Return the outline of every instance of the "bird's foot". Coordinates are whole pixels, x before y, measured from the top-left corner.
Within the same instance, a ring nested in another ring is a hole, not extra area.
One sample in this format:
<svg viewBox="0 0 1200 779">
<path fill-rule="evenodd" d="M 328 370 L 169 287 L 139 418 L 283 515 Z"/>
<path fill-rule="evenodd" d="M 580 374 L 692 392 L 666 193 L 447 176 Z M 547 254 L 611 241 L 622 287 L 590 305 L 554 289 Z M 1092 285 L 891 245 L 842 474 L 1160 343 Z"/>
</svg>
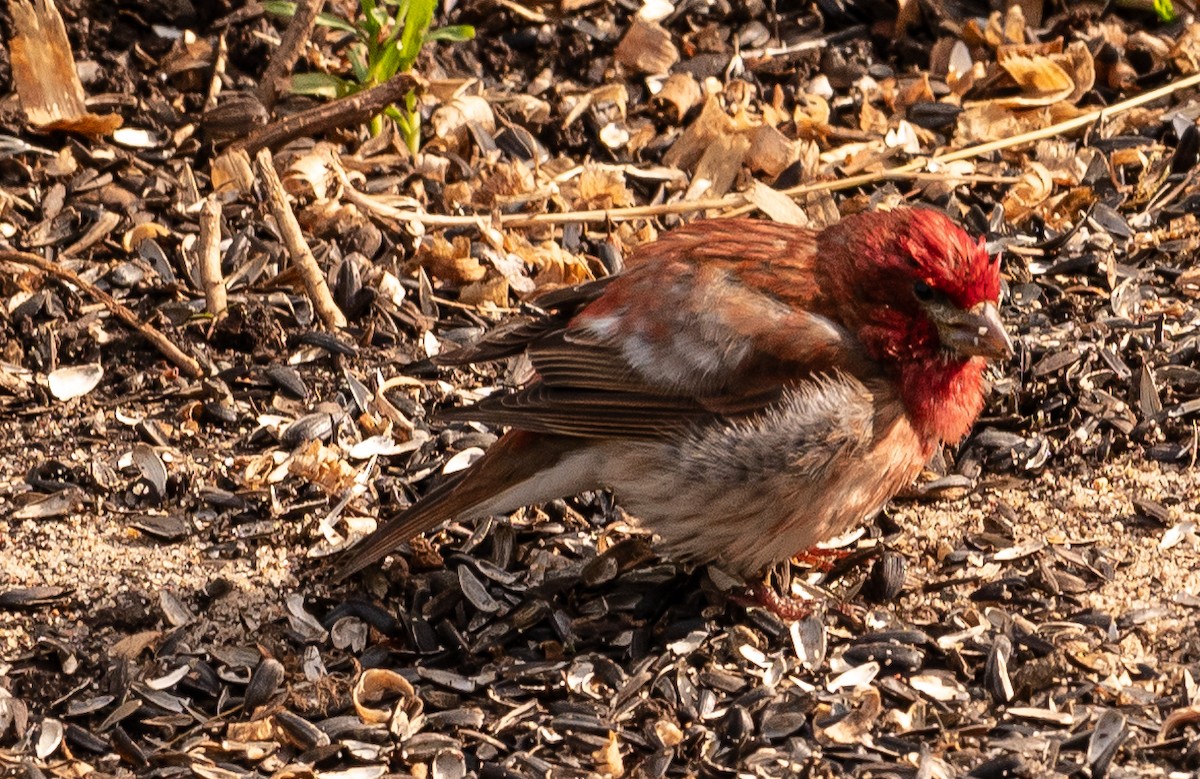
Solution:
<svg viewBox="0 0 1200 779">
<path fill-rule="evenodd" d="M 853 553 L 853 550 L 843 549 L 830 549 L 815 546 L 798 553 L 792 557 L 792 562 L 817 570 L 823 573 L 827 573 L 833 568 L 835 564 L 846 558 Z"/>
<path fill-rule="evenodd" d="M 749 607 L 761 607 L 773 613 L 784 621 L 798 621 L 807 617 L 812 613 L 812 607 L 809 601 L 780 594 L 767 579 L 748 588 L 746 595 L 734 597 L 735 601 Z"/>
</svg>

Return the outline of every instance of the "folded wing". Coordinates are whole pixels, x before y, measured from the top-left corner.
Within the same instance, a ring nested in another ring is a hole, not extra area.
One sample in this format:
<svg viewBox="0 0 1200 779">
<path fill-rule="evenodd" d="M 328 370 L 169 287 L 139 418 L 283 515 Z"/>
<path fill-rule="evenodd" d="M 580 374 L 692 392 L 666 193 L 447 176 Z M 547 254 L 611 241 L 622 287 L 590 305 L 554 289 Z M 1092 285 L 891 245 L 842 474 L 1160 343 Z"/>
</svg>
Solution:
<svg viewBox="0 0 1200 779">
<path fill-rule="evenodd" d="M 669 234 L 653 257 L 634 257 L 625 274 L 558 291 L 535 301 L 539 313 L 506 324 L 473 345 L 438 358 L 439 363 L 455 365 L 527 354 L 538 378 L 515 392 L 493 396 L 472 406 L 443 412 L 443 418 L 476 420 L 523 430 L 587 438 L 651 438 L 674 433 L 694 419 L 715 414 L 733 417 L 758 411 L 777 402 L 784 388 L 835 370 L 868 377 L 875 366 L 849 362 L 862 353 L 851 335 L 828 314 L 797 309 L 780 291 L 762 287 L 767 277 L 736 261 L 738 248 L 739 220 L 703 223 Z M 778 260 L 801 266 L 812 262 L 813 245 L 791 230 Z"/>
</svg>

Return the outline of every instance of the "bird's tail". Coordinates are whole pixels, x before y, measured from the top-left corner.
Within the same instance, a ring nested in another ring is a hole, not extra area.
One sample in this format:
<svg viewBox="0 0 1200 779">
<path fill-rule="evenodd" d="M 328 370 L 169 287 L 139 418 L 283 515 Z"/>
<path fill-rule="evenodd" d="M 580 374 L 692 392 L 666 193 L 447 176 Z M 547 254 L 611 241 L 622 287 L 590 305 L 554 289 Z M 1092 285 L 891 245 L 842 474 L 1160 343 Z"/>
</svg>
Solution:
<svg viewBox="0 0 1200 779">
<path fill-rule="evenodd" d="M 567 456 L 579 443 L 564 437 L 545 436 L 523 431 L 510 431 L 498 441 L 477 461 L 450 481 L 439 486 L 416 503 L 387 520 L 361 543 L 345 554 L 332 575 L 335 581 L 340 581 L 381 559 L 400 544 L 451 519 L 470 520 L 494 514 L 506 513 L 522 506 L 576 493 L 591 486 L 581 482 L 577 469 L 563 466 Z"/>
</svg>

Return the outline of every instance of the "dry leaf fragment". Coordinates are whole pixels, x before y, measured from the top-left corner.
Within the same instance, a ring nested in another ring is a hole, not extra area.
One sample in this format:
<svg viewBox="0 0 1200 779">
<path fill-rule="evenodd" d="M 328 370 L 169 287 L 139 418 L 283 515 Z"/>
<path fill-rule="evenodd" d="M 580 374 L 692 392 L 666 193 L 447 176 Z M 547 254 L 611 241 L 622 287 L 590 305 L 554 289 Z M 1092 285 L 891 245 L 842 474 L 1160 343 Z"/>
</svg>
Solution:
<svg viewBox="0 0 1200 779">
<path fill-rule="evenodd" d="M 1170 52 L 1171 57 L 1176 65 L 1183 74 L 1187 75 L 1200 71 L 1200 24 L 1194 23 L 1188 25 L 1176 41 Z"/>
<path fill-rule="evenodd" d="M 801 139 L 812 140 L 820 140 L 829 134 L 830 130 L 829 122 L 831 110 L 827 99 L 820 95 L 808 93 L 796 96 L 795 105 L 792 118 L 796 126 L 796 136 Z"/>
<path fill-rule="evenodd" d="M 84 91 L 76 70 L 75 62 L 62 18 L 52 0 L 36 0 L 36 5 L 28 0 L 13 0 L 10 4 L 14 33 L 10 41 L 10 51 L 13 79 L 21 105 L 30 123 L 43 130 L 65 130 L 94 136 L 110 134 L 122 125 L 121 117 L 115 114 L 99 115 L 91 113 L 86 108 Z"/>
<path fill-rule="evenodd" d="M 1086 111 L 1074 105 L 1064 101 L 1032 110 L 1015 110 L 999 105 L 997 101 L 983 101 L 967 104 L 957 120 L 956 139 L 958 143 L 965 144 L 1010 137 L 1037 130 L 1078 117 Z"/>
<path fill-rule="evenodd" d="M 344 460 L 340 452 L 335 448 L 325 446 L 318 440 L 311 440 L 302 446 L 288 463 L 288 472 L 298 476 L 319 487 L 330 495 L 336 495 L 353 485 L 357 471 Z"/>
<path fill-rule="evenodd" d="M 946 75 L 947 83 L 952 93 L 961 97 L 973 86 L 977 77 L 975 64 L 968 48 L 961 40 L 954 40 L 947 54 Z"/>
<path fill-rule="evenodd" d="M 888 113 L 875 106 L 869 99 L 863 99 L 859 115 L 859 129 L 872 136 L 883 136 L 889 128 L 890 120 Z"/>
<path fill-rule="evenodd" d="M 620 750 L 619 741 L 615 732 L 610 731 L 606 743 L 592 755 L 597 762 L 597 767 L 599 775 L 607 777 L 622 777 L 626 772 Z"/>
<path fill-rule="evenodd" d="M 1004 17 L 1003 27 L 1004 43 L 1021 43 L 1025 41 L 1025 34 L 1027 26 L 1022 6 L 1017 4 L 1013 4 L 1008 7 Z M 994 17 L 999 17 L 998 12 Z"/>
<path fill-rule="evenodd" d="M 161 631 L 153 630 L 148 630 L 126 635 L 111 645 L 108 650 L 110 656 L 131 661 L 135 659 L 144 651 L 153 648 L 163 635 Z"/>
<path fill-rule="evenodd" d="M 530 242 L 526 236 L 517 232 L 507 232 L 504 237 L 503 247 L 513 255 L 520 258 L 524 265 L 533 270 L 535 290 L 578 284 L 593 279 L 592 275 L 585 260 L 567 251 L 557 241 L 549 240 L 535 244 Z"/>
<path fill-rule="evenodd" d="M 209 39 L 197 37 L 193 31 L 186 30 L 175 41 L 171 49 L 163 59 L 161 65 L 162 72 L 173 79 L 178 78 L 180 88 L 195 88 L 200 84 L 203 76 L 213 65 L 216 53 L 214 45 Z"/>
<path fill-rule="evenodd" d="M 751 203 L 769 217 L 772 221 L 804 227 L 808 227 L 811 223 L 804 211 L 788 196 L 755 179 L 746 193 Z"/>
<path fill-rule="evenodd" d="M 499 275 L 494 275 L 464 286 L 459 292 L 459 302 L 465 305 L 486 307 L 503 308 L 508 305 L 510 287 L 507 279 Z"/>
<path fill-rule="evenodd" d="M 635 17 L 629 28 L 614 52 L 614 58 L 616 62 L 634 71 L 650 75 L 666 74 L 679 59 L 679 51 L 672 41 L 670 33 L 658 24 Z"/>
<path fill-rule="evenodd" d="M 997 52 L 997 62 L 1022 90 L 1023 95 L 998 99 L 993 102 L 1006 107 L 1031 107 L 1064 101 L 1075 103 L 1094 86 L 1096 74 L 1095 64 L 1091 52 L 1082 41 L 1072 42 L 1064 52 L 1062 39 L 1058 39 L 1047 43 L 1003 46 Z"/>
<path fill-rule="evenodd" d="M 340 176 L 340 168 L 334 148 L 330 144 L 318 143 L 311 148 L 292 157 L 281 175 L 281 179 L 285 190 L 294 197 L 310 198 L 319 201 L 326 201 L 332 191 L 336 191 Z"/>
<path fill-rule="evenodd" d="M 255 177 L 249 157 L 245 150 L 240 148 L 231 148 L 220 155 L 213 161 L 210 172 L 213 191 L 223 201 L 235 199 L 238 195 L 249 193 L 254 185 Z"/>
<path fill-rule="evenodd" d="M 487 274 L 487 268 L 471 255 L 471 242 L 467 236 L 459 235 L 448 241 L 442 234 L 436 234 L 429 240 L 423 242 L 418 250 L 416 260 L 436 278 L 454 285 L 460 285 L 481 281 Z"/>
<path fill-rule="evenodd" d="M 1200 268 L 1191 268 L 1184 271 L 1176 280 L 1176 287 L 1184 294 L 1192 298 L 1200 298 Z"/>
<path fill-rule="evenodd" d="M 1019 181 L 1012 187 L 1002 201 L 1006 217 L 1014 223 L 1019 223 L 1029 216 L 1034 208 L 1048 198 L 1053 190 L 1053 179 L 1048 169 L 1039 162 L 1031 162 L 1026 171 Z"/>
<path fill-rule="evenodd" d="M 883 710 L 880 692 L 875 687 L 868 687 L 863 690 L 857 707 L 844 717 L 827 728 L 814 727 L 814 734 L 819 742 L 848 745 L 873 744 L 870 730 Z"/>
<path fill-rule="evenodd" d="M 498 163 L 488 174 L 475 193 L 475 203 L 486 208 L 494 208 L 518 198 L 525 198 L 536 190 L 537 184 L 532 169 L 517 159 L 513 161 Z"/>
<path fill-rule="evenodd" d="M 690 73 L 674 73 L 666 79 L 657 93 L 651 98 L 651 106 L 668 120 L 674 123 L 679 123 L 694 106 L 698 104 L 702 96 L 700 85 Z"/>
<path fill-rule="evenodd" d="M 1063 100 L 1071 94 L 1075 87 L 1074 81 L 1060 65 L 1048 57 L 1040 55 L 1030 56 L 1013 54 L 1000 59 L 999 63 L 1025 93 L 1016 97 L 999 99 L 997 103 L 1004 106 L 1019 107 L 1046 105 Z"/>
<path fill-rule="evenodd" d="M 606 209 L 633 205 L 633 197 L 626 185 L 624 174 L 619 170 L 611 168 L 600 168 L 593 166 L 585 166 L 576 180 L 574 208 L 579 210 L 592 209 Z"/>
<path fill-rule="evenodd" d="M 501 232 L 493 230 L 485 230 L 483 236 L 486 242 L 477 246 L 477 252 L 501 274 L 515 293 L 522 294 L 534 291 L 536 285 L 526 272 L 525 263 L 521 256 L 507 249 Z"/>
<path fill-rule="evenodd" d="M 776 128 L 769 125 L 762 125 L 752 132 L 745 161 L 752 171 L 760 172 L 773 179 L 785 170 L 798 156 L 798 147 Z"/>
<path fill-rule="evenodd" d="M 1073 92 L 1068 98 L 1069 102 L 1075 103 L 1095 86 L 1096 70 L 1094 58 L 1091 52 L 1083 41 L 1075 41 L 1068 45 L 1066 51 L 1060 58 L 1060 62 L 1069 63 L 1069 70 L 1075 85 Z"/>
<path fill-rule="evenodd" d="M 730 190 L 750 149 L 751 141 L 745 133 L 718 137 L 708 146 L 695 166 L 692 181 L 685 197 L 690 200 L 706 197 L 720 197 Z"/>
<path fill-rule="evenodd" d="M 684 131 L 664 156 L 663 161 L 665 165 L 678 168 L 689 169 L 696 165 L 702 156 L 706 154 L 714 143 L 756 128 L 762 123 L 754 121 L 744 110 L 737 108 L 731 116 L 722 106 L 720 99 L 715 96 L 710 96 L 698 117 Z"/>
</svg>

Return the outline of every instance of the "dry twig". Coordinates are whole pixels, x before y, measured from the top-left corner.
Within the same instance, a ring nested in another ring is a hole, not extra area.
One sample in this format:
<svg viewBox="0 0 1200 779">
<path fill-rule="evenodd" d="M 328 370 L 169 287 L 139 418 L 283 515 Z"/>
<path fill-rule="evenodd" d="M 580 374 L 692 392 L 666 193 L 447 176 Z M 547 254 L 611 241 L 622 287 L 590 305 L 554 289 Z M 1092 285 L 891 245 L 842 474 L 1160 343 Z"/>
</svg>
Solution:
<svg viewBox="0 0 1200 779">
<path fill-rule="evenodd" d="M 84 280 L 77 273 L 35 254 L 18 251 L 0 251 L 0 261 L 33 268 L 77 287 L 102 304 L 116 317 L 144 337 L 166 358 L 190 378 L 202 378 L 204 372 L 199 362 L 184 352 L 167 338 L 162 332 L 140 319 L 137 314 L 104 291 Z"/>
<path fill-rule="evenodd" d="M 227 291 L 222 274 L 220 249 L 222 208 L 220 203 L 213 195 L 205 200 L 200 216 L 200 232 L 197 247 L 197 258 L 206 301 L 206 310 L 215 317 L 224 313 L 227 307 Z"/>
<path fill-rule="evenodd" d="M 1069 133 L 1135 108 L 1200 84 L 1200 74 L 1194 74 L 1180 80 L 1101 109 L 1027 133 L 916 159 L 896 167 L 833 180 L 800 185 L 783 190 L 783 194 L 793 197 L 809 193 L 838 191 L 865 186 L 887 180 L 926 179 L 940 174 L 928 168 L 978 157 L 986 154 Z M 722 197 L 640 206 L 530 215 L 506 214 L 498 216 L 499 225 L 510 227 L 528 227 L 540 225 L 618 221 L 720 209 L 730 216 L 751 212 L 756 208 L 745 193 L 737 192 Z M 484 215 L 449 216 L 392 208 L 354 190 L 343 177 L 342 183 L 349 200 L 381 216 L 399 221 L 411 221 L 434 227 L 469 227 L 489 219 Z M 971 178 L 944 173 L 944 178 Z"/>
<path fill-rule="evenodd" d="M 1008 149 L 1049 138 L 1058 137 L 1180 91 L 1200 84 L 1200 74 L 1194 74 L 1180 80 L 1101 109 L 1033 131 L 923 158 L 916 159 L 898 167 L 878 172 L 866 173 L 832 182 L 801 185 L 784 190 L 784 194 L 792 196 L 821 191 L 834 191 L 868 185 L 890 178 L 898 177 L 934 166 L 975 158 L 996 151 Z M 737 213 L 745 213 L 753 208 L 741 207 Z"/>
<path fill-rule="evenodd" d="M 333 129 L 364 123 L 404 97 L 412 89 L 422 87 L 425 81 L 412 73 L 400 73 L 382 84 L 346 97 L 288 116 L 252 132 L 247 138 L 234 144 L 233 148 L 241 148 L 252 154 L 263 148 L 272 148 L 299 137 L 318 135 Z"/>
<path fill-rule="evenodd" d="M 491 221 L 505 227 L 527 227 L 536 225 L 616 221 L 684 213 L 744 205 L 747 212 L 756 207 L 748 204 L 746 195 L 740 193 L 723 197 L 641 206 L 531 215 L 521 214 L 481 215 L 444 215 L 394 207 L 377 198 L 356 190 L 344 174 L 338 173 L 343 194 L 347 201 L 379 217 L 402 223 L 412 222 L 435 228 L 458 227 L 474 227 Z M 869 174 L 883 179 L 926 180 L 940 180 L 948 177 L 944 174 L 921 171 L 898 171 L 885 174 Z M 963 175 L 952 177 L 967 182 L 998 183 L 1011 183 L 1020 179 L 1008 177 Z M 811 187 L 832 191 L 861 183 L 843 184 L 856 178 L 828 181 Z"/>
<path fill-rule="evenodd" d="M 310 38 L 317 21 L 318 16 L 325 4 L 324 0 L 299 0 L 295 11 L 269 64 L 264 72 L 256 94 L 263 106 L 270 110 L 275 103 L 279 94 L 287 87 L 281 83 L 290 73 Z"/>
<path fill-rule="evenodd" d="M 289 203 L 281 181 L 275 170 L 272 155 L 269 148 L 263 148 L 255 155 L 255 166 L 266 189 L 268 205 L 275 219 L 291 260 L 297 269 L 303 281 L 307 292 L 321 321 L 330 329 L 344 328 L 348 322 L 333 299 L 322 271 L 303 236 L 300 226 Z"/>
<path fill-rule="evenodd" d="M 223 83 L 222 79 L 226 71 L 228 60 L 228 45 L 225 34 L 221 34 L 218 38 L 217 50 L 208 89 L 202 111 L 211 111 L 216 107 Z"/>
</svg>

